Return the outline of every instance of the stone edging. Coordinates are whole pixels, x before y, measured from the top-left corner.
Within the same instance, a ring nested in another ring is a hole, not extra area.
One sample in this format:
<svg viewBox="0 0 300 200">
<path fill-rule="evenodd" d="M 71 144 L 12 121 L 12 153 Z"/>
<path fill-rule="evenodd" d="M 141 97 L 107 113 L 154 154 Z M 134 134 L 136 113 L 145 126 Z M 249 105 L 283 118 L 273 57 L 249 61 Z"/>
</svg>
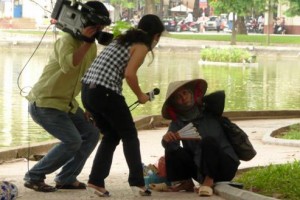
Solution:
<svg viewBox="0 0 300 200">
<path fill-rule="evenodd" d="M 300 141 L 298 140 L 284 139 L 272 137 L 274 134 L 274 133 L 282 130 L 287 128 L 288 126 L 284 127 L 283 127 L 276 130 L 274 130 L 270 133 L 266 133 L 263 137 L 262 140 L 263 143 L 268 144 L 272 144 L 285 146 L 289 146 L 300 147 Z"/>
<path fill-rule="evenodd" d="M 227 184 L 219 184 L 221 185 L 216 185 L 214 188 L 215 193 L 219 196 L 225 199 L 236 200 L 275 200 L 275 198 L 265 196 L 249 191 L 240 189 L 230 186 Z"/>
<path fill-rule="evenodd" d="M 47 151 L 51 148 L 58 143 L 58 140 L 50 140 L 52 141 L 43 142 L 35 144 L 28 146 L 24 146 L 12 148 L 4 150 L 0 150 L 0 163 L 9 160 L 20 158 L 28 158 L 34 155 L 38 155 L 42 154 Z M 232 120 L 244 120 L 267 119 L 300 118 L 300 110 L 292 111 L 288 111 L 284 110 L 282 111 L 249 111 L 235 112 L 237 111 L 231 112 L 224 112 L 224 116 L 228 117 Z M 154 129 L 158 127 L 167 127 L 170 121 L 165 119 L 160 115 L 153 115 L 151 116 L 142 116 L 136 119 L 135 118 L 135 123 L 138 130 L 145 130 Z M 300 146 L 300 141 L 294 141 L 284 139 L 280 139 L 271 137 L 272 133 L 277 130 L 275 130 L 271 133 L 265 134 L 262 140 L 264 143 L 273 144 L 293 146 Z"/>
<path fill-rule="evenodd" d="M 219 62 L 209 61 L 205 61 L 200 59 L 198 62 L 198 64 L 202 66 L 202 65 L 204 66 L 208 65 L 221 66 L 238 67 L 258 67 L 258 63 L 245 63 L 247 62 L 240 63 L 224 62 Z"/>
</svg>

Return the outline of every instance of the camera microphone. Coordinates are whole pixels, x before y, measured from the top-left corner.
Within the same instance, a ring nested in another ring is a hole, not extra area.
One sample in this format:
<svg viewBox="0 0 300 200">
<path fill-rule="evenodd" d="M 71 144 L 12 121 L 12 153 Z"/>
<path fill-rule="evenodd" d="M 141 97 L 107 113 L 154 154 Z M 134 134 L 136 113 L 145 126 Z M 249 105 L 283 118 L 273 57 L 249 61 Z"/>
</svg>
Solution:
<svg viewBox="0 0 300 200">
<path fill-rule="evenodd" d="M 153 89 L 153 90 L 147 93 L 146 93 L 149 97 L 149 101 L 153 101 L 155 99 L 155 95 L 158 95 L 160 93 L 160 89 L 156 88 Z"/>
</svg>

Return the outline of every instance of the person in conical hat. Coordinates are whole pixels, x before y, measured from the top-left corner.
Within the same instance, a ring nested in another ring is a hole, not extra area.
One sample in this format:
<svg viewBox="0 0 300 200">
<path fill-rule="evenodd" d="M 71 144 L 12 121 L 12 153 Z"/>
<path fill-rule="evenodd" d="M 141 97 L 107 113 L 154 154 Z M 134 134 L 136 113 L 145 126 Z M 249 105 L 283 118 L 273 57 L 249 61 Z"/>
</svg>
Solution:
<svg viewBox="0 0 300 200">
<path fill-rule="evenodd" d="M 197 105 L 201 104 L 201 100 L 206 92 L 207 88 L 207 84 L 205 80 L 201 79 L 195 79 L 193 80 L 188 80 L 172 82 L 169 85 L 167 90 L 165 103 L 163 104 L 162 111 L 162 116 L 166 119 L 171 119 L 175 120 L 176 119 L 176 110 L 180 109 L 177 105 L 177 107 L 172 106 L 174 98 L 171 98 L 174 93 L 181 87 L 189 88 L 188 89 L 193 96 L 192 102 L 194 102 L 193 106 L 197 106 Z M 178 114 L 182 114 L 184 113 L 178 112 L 177 113 Z"/>
<path fill-rule="evenodd" d="M 213 193 L 213 187 L 216 182 L 231 181 L 234 177 L 240 163 L 239 159 L 227 138 L 218 119 L 223 110 L 224 106 L 217 105 L 218 110 L 206 107 L 206 99 L 205 95 L 207 88 L 207 82 L 202 79 L 195 79 L 184 81 L 178 81 L 170 83 L 167 92 L 166 99 L 162 107 L 162 116 L 166 119 L 171 120 L 167 133 L 163 135 L 162 144 L 165 149 L 165 157 L 167 177 L 168 181 L 176 184 L 169 187 L 168 191 L 179 191 L 184 190 L 189 191 L 193 191 L 194 181 L 198 182 L 201 185 L 197 193 L 201 196 L 211 196 Z M 223 104 L 225 96 L 224 92 L 217 92 L 209 97 L 209 102 L 216 102 L 216 104 Z M 158 188 L 159 185 L 153 184 L 149 186 L 153 189 Z"/>
</svg>

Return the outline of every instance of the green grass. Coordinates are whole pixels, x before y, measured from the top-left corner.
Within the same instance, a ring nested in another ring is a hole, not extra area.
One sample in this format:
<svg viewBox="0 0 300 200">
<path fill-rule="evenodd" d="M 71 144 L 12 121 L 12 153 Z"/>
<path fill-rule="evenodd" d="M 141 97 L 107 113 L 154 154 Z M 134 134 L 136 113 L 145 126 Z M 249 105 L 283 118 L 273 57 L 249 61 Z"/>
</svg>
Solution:
<svg viewBox="0 0 300 200">
<path fill-rule="evenodd" d="M 226 35 L 222 34 L 212 34 L 210 35 L 206 33 L 207 34 L 173 34 L 171 33 L 166 35 L 166 37 L 177 38 L 175 39 L 196 40 L 217 41 L 228 42 L 228 44 L 231 40 L 231 34 Z M 276 45 L 285 44 L 296 45 L 300 44 L 299 36 L 295 35 L 270 35 L 270 45 L 278 44 Z M 237 35 L 236 40 L 238 42 L 242 42 L 250 44 L 261 45 L 267 45 L 267 35 L 265 34 L 263 35 Z M 12 33 L 23 34 L 27 34 L 40 35 L 44 33 L 44 31 L 34 30 L 2 30 L 2 32 Z M 48 36 L 48 34 L 52 34 L 52 30 L 50 28 L 47 33 Z"/>
<path fill-rule="evenodd" d="M 234 181 L 244 184 L 244 189 L 252 191 L 266 196 L 273 197 L 280 199 L 291 200 L 299 200 L 300 194 L 300 161 L 295 161 L 291 163 L 282 164 L 278 165 L 271 165 L 264 167 L 255 168 L 248 171 L 242 173 L 235 178 Z"/>
<path fill-rule="evenodd" d="M 192 35 L 190 34 L 168 34 L 168 37 L 179 39 L 194 40 L 218 41 L 220 41 L 231 42 L 231 36 L 230 34 L 226 35 L 219 35 L 213 34 L 215 35 L 199 34 Z M 289 35 L 270 35 L 270 44 L 294 44 L 292 45 L 300 44 L 299 36 Z M 267 35 L 237 35 L 236 40 L 238 42 L 242 42 L 259 45 L 267 45 Z"/>
<path fill-rule="evenodd" d="M 299 200 L 300 194 L 300 161 L 298 160 L 293 161 L 295 162 L 278 165 L 271 165 L 264 167 L 260 167 L 251 169 L 245 172 L 242 172 L 233 180 L 244 184 L 246 190 L 250 190 L 257 193 L 267 196 L 274 197 L 279 199 L 292 200 Z M 281 138 L 290 139 L 296 139 L 300 140 L 300 124 L 292 124 L 288 130 L 280 134 Z"/>
<path fill-rule="evenodd" d="M 300 140 L 300 124 L 295 124 L 290 126 L 288 131 L 284 132 L 281 135 L 283 136 L 280 138 L 287 139 Z"/>
</svg>

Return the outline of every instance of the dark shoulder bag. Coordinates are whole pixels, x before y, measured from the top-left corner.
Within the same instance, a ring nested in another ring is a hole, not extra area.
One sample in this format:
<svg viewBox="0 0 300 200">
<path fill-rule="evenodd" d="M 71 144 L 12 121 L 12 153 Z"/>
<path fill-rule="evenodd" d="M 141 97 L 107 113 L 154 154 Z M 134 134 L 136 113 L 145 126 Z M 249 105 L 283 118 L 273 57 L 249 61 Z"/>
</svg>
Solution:
<svg viewBox="0 0 300 200">
<path fill-rule="evenodd" d="M 251 160 L 256 154 L 257 153 L 250 141 L 247 134 L 239 127 L 235 124 L 230 121 L 227 117 L 222 116 L 220 119 L 220 122 L 224 130 L 224 131 L 228 138 L 233 148 L 240 160 L 247 161 Z"/>
<path fill-rule="evenodd" d="M 212 113 L 215 116 L 220 119 L 220 122 L 227 137 L 233 148 L 240 160 L 248 161 L 252 159 L 256 154 L 256 152 L 251 143 L 249 139 L 247 134 L 239 127 L 235 124 L 230 121 L 227 117 L 222 116 L 224 110 L 225 104 L 225 92 L 223 91 L 216 91 L 203 97 L 203 103 L 205 111 Z"/>
</svg>

